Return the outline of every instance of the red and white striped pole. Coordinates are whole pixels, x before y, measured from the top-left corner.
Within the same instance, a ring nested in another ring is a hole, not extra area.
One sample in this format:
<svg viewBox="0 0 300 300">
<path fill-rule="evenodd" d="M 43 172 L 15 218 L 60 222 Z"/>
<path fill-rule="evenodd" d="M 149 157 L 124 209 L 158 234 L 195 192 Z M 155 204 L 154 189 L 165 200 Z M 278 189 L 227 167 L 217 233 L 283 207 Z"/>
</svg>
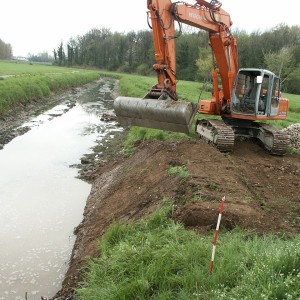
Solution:
<svg viewBox="0 0 300 300">
<path fill-rule="evenodd" d="M 216 229 L 213 243 L 212 254 L 210 265 L 210 273 L 211 275 L 213 270 L 214 264 L 215 255 L 217 242 L 218 237 L 220 224 L 223 211 L 224 207 L 225 197 L 225 195 L 222 199 L 219 214 Z"/>
</svg>

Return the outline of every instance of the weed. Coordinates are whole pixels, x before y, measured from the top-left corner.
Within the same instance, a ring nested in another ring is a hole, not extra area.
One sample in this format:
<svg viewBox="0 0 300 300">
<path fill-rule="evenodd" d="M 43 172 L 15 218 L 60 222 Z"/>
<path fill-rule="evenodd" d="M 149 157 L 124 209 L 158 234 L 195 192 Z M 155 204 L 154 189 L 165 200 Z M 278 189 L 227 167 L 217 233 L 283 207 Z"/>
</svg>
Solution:
<svg viewBox="0 0 300 300">
<path fill-rule="evenodd" d="M 247 197 L 246 195 L 243 202 L 248 204 L 252 202 L 253 198 L 252 200 L 252 197 L 247 195 Z"/>
<path fill-rule="evenodd" d="M 289 147 L 288 152 L 292 154 L 296 154 L 300 155 L 300 150 L 297 150 L 290 148 Z"/>
<path fill-rule="evenodd" d="M 219 191 L 219 185 L 213 182 L 210 182 L 210 183 L 206 185 L 208 189 L 210 189 L 212 191 Z"/>
<path fill-rule="evenodd" d="M 140 174 L 142 175 L 146 175 L 149 171 L 149 169 L 147 168 L 143 168 L 142 170 L 141 168 Z"/>
<path fill-rule="evenodd" d="M 174 167 L 170 167 L 167 172 L 168 176 L 178 176 L 182 178 L 188 178 L 190 175 L 186 167 L 184 166 L 172 166 Z"/>
<path fill-rule="evenodd" d="M 203 202 L 204 200 L 201 194 L 195 194 L 192 199 L 193 202 Z"/>
<path fill-rule="evenodd" d="M 127 156 L 131 156 L 136 148 L 138 144 L 139 144 L 143 141 L 156 140 L 164 141 L 165 140 L 176 140 L 186 138 L 188 137 L 184 134 L 169 132 L 164 131 L 155 129 L 145 128 L 134 126 L 135 127 L 131 127 L 131 129 L 127 139 L 125 143 L 125 153 Z"/>
</svg>

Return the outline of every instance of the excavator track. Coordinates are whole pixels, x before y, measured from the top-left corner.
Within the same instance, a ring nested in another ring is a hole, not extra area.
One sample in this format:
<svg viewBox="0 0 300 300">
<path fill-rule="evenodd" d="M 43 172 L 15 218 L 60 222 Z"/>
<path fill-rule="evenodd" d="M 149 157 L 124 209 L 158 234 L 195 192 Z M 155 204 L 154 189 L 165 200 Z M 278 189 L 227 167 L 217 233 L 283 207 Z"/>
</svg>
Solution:
<svg viewBox="0 0 300 300">
<path fill-rule="evenodd" d="M 222 152 L 229 152 L 233 150 L 234 142 L 234 132 L 231 126 L 226 125 L 222 120 L 212 120 L 205 119 L 201 120 L 197 120 L 196 127 L 196 131 L 199 135 L 201 137 L 211 143 Z"/>
<path fill-rule="evenodd" d="M 281 156 L 286 154 L 290 143 L 290 138 L 287 134 L 282 132 L 274 127 L 274 126 L 267 124 L 259 123 L 260 129 L 259 135 L 257 136 L 261 141 L 263 143 L 265 148 L 273 155 L 277 155 Z"/>
</svg>

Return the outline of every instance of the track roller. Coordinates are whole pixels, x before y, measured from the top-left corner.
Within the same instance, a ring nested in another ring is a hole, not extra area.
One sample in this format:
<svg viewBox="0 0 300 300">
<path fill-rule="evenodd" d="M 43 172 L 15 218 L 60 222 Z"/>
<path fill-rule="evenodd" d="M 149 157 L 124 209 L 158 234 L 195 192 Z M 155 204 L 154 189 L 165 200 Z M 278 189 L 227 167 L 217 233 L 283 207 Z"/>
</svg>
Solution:
<svg viewBox="0 0 300 300">
<path fill-rule="evenodd" d="M 233 150 L 234 142 L 234 132 L 231 126 L 226 125 L 222 120 L 216 120 L 204 119 L 202 120 L 197 120 L 196 125 L 196 131 L 199 135 L 201 137 L 211 143 L 215 146 L 222 152 L 229 152 Z"/>
</svg>

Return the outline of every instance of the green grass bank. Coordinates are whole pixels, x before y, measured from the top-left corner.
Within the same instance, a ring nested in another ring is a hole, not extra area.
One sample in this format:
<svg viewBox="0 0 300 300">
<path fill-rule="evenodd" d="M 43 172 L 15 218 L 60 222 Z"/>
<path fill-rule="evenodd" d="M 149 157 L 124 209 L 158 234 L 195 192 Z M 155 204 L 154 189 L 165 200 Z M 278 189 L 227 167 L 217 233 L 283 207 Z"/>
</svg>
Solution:
<svg viewBox="0 0 300 300">
<path fill-rule="evenodd" d="M 24 63 L 9 61 L 0 61 L 0 114 L 7 113 L 10 109 L 19 105 L 25 105 L 33 101 L 37 101 L 58 92 L 82 85 L 95 80 L 99 79 L 99 72 L 86 70 L 58 67 L 54 67 L 49 65 Z"/>
<path fill-rule="evenodd" d="M 262 238 L 238 229 L 230 232 L 223 231 L 218 242 L 218 250 L 213 275 L 209 275 L 212 241 L 212 234 L 200 236 L 194 232 L 185 230 L 182 225 L 169 219 L 169 214 L 171 207 L 156 212 L 148 219 L 132 225 L 117 224 L 108 231 L 101 242 L 101 256 L 96 259 L 90 260 L 85 282 L 77 290 L 77 297 L 82 300 L 97 299 L 119 300 L 134 299 L 156 299 L 165 300 L 170 299 L 183 300 L 200 299 L 198 300 L 224 299 L 300 299 L 300 235 L 290 239 L 283 239 L 270 235 Z"/>
</svg>

